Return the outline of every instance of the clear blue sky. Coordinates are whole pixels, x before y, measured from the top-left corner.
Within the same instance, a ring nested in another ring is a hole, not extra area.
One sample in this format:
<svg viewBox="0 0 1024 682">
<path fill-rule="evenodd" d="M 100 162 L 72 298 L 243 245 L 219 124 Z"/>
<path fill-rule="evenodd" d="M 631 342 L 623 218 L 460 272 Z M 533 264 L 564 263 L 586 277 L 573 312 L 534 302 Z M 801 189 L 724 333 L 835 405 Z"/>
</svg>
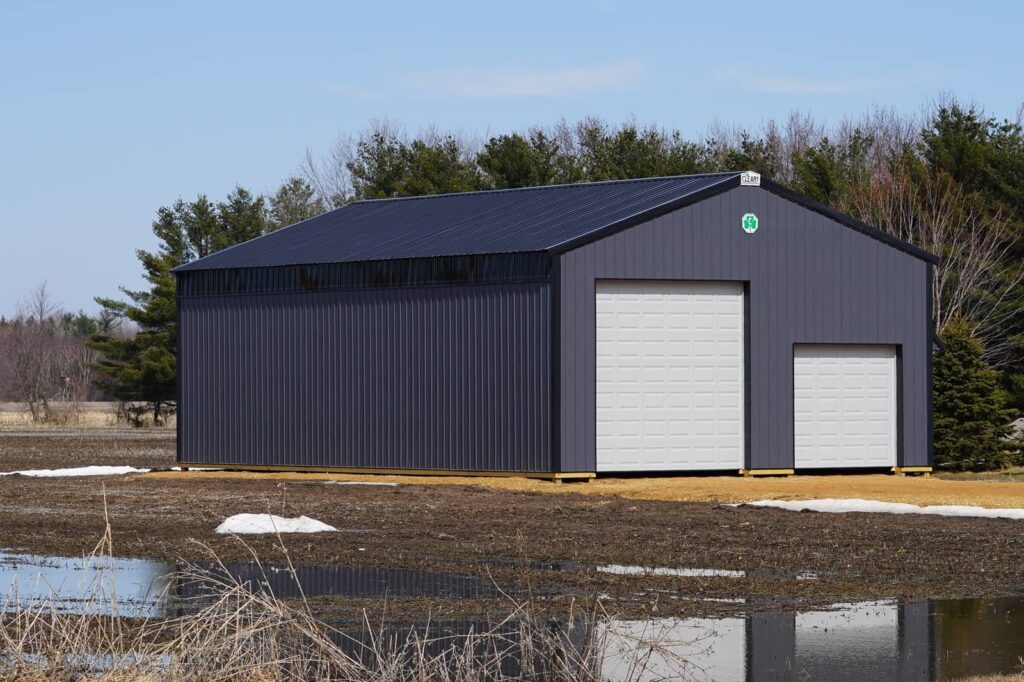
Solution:
<svg viewBox="0 0 1024 682">
<path fill-rule="evenodd" d="M 141 285 L 134 249 L 154 246 L 150 225 L 157 207 L 204 192 L 219 200 L 236 184 L 266 193 L 297 168 L 307 148 L 322 152 L 341 132 L 357 132 L 372 119 L 386 117 L 403 123 L 411 133 L 429 124 L 481 135 L 594 114 L 618 122 L 631 117 L 701 136 L 711 120 L 753 127 L 796 108 L 833 122 L 883 104 L 911 114 L 942 91 L 981 104 L 998 117 L 1012 116 L 1024 95 L 1019 39 L 1024 17 L 1021 3 L 902 3 L 739 2 L 717 3 L 596 1 L 492 2 L 292 2 L 58 3 L 0 0 L 0 313 L 10 313 L 34 285 L 45 280 L 66 308 L 94 311 L 93 295 L 116 295 L 118 284 Z"/>
</svg>

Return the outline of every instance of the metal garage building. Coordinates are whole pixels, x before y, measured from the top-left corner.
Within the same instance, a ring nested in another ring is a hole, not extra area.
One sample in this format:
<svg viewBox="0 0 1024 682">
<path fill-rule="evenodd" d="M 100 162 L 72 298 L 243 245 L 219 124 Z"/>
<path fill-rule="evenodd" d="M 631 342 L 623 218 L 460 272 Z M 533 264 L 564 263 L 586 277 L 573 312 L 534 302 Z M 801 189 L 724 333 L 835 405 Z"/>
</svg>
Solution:
<svg viewBox="0 0 1024 682">
<path fill-rule="evenodd" d="M 510 472 L 549 475 L 633 471 L 756 470 L 930 466 L 931 462 L 931 271 L 936 257 L 749 173 L 725 173 L 358 202 L 177 268 L 179 317 L 179 460 L 182 464 L 249 467 Z"/>
</svg>

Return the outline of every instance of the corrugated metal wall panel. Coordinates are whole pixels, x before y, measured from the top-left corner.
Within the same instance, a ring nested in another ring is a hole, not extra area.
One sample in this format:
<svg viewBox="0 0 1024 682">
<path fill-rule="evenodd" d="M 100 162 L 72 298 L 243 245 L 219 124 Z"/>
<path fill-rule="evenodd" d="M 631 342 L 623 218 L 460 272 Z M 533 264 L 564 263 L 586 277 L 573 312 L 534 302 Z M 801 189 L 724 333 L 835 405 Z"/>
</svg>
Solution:
<svg viewBox="0 0 1024 682">
<path fill-rule="evenodd" d="M 793 344 L 803 343 L 897 344 L 902 346 L 902 465 L 929 465 L 928 430 L 928 361 L 931 353 L 928 302 L 929 281 L 926 262 L 760 188 L 739 187 L 564 254 L 559 268 L 563 314 L 561 326 L 561 454 L 563 471 L 593 471 L 595 466 L 595 280 L 600 279 L 701 279 L 749 281 L 751 439 L 750 466 L 757 468 L 789 468 L 793 462 Z M 741 216 L 750 211 L 759 216 L 759 231 L 749 236 L 740 227 Z"/>
<path fill-rule="evenodd" d="M 360 290 L 188 298 L 180 300 L 181 372 L 179 428 L 182 461 L 195 463 L 297 466 L 532 471 L 551 471 L 550 406 L 550 284 L 549 283 Z"/>
</svg>

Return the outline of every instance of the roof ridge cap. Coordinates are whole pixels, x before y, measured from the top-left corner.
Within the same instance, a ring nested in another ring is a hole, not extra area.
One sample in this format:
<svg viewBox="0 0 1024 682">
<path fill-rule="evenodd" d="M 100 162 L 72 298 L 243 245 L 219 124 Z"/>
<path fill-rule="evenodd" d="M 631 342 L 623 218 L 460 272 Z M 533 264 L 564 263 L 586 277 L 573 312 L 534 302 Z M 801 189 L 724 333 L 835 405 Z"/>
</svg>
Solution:
<svg viewBox="0 0 1024 682">
<path fill-rule="evenodd" d="M 595 181 L 588 181 L 523 187 L 468 191 L 464 192 L 449 192 L 436 194 L 379 198 L 373 199 L 361 199 L 350 203 L 353 204 L 366 204 L 390 202 L 438 199 L 459 196 L 470 196 L 488 194 L 496 194 L 542 190 L 562 189 L 574 187 L 587 187 L 601 185 L 637 183 L 702 178 L 721 176 L 739 176 L 743 171 L 723 171 L 721 172 L 686 174 L 682 175 L 654 176 L 639 178 L 629 178 Z"/>
</svg>

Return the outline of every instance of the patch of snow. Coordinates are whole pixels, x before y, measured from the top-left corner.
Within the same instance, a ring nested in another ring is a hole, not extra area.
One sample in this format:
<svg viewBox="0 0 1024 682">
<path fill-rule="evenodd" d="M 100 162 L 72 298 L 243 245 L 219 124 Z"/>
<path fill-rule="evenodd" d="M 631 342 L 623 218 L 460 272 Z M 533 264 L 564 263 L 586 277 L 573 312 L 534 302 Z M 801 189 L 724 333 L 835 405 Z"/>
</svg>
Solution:
<svg viewBox="0 0 1024 682">
<path fill-rule="evenodd" d="M 151 469 L 142 469 L 129 466 L 98 466 L 94 465 L 84 467 L 57 469 L 28 470 L 0 473 L 0 476 L 20 475 L 30 477 L 70 477 L 101 476 L 122 475 L 132 473 L 146 473 Z"/>
<path fill-rule="evenodd" d="M 220 471 L 221 469 L 217 468 L 213 468 L 193 467 L 189 466 L 187 470 L 190 471 Z M 170 471 L 174 471 L 179 472 L 183 470 L 180 466 L 170 467 Z"/>
<path fill-rule="evenodd" d="M 392 482 L 382 482 L 360 481 L 326 481 L 325 485 L 354 486 L 369 486 L 392 487 L 398 487 L 400 484 Z"/>
<path fill-rule="evenodd" d="M 725 598 L 703 597 L 682 597 L 681 599 L 685 601 L 718 603 L 741 604 L 747 604 L 747 598 Z"/>
<path fill-rule="evenodd" d="M 630 565 L 611 565 L 601 565 L 595 568 L 599 572 L 621 575 L 696 577 L 724 577 L 741 578 L 746 576 L 745 571 L 721 569 L 688 568 L 649 567 Z"/>
<path fill-rule="evenodd" d="M 827 513 L 848 513 L 853 512 L 868 513 L 921 514 L 957 517 L 1001 518 L 1024 520 L 1024 508 L 1010 508 L 994 509 L 975 506 L 944 505 L 922 506 L 905 503 L 897 503 L 853 498 L 849 499 L 829 499 L 811 500 L 764 500 L 746 503 L 746 506 L 768 507 L 794 511 L 813 511 Z M 743 506 L 738 504 L 729 506 Z"/>
<path fill-rule="evenodd" d="M 252 534 L 275 533 L 310 533 L 335 531 L 338 529 L 314 519 L 304 516 L 296 518 L 287 518 L 269 514 L 238 514 L 228 518 L 217 527 L 215 532 L 221 534 Z"/>
</svg>

